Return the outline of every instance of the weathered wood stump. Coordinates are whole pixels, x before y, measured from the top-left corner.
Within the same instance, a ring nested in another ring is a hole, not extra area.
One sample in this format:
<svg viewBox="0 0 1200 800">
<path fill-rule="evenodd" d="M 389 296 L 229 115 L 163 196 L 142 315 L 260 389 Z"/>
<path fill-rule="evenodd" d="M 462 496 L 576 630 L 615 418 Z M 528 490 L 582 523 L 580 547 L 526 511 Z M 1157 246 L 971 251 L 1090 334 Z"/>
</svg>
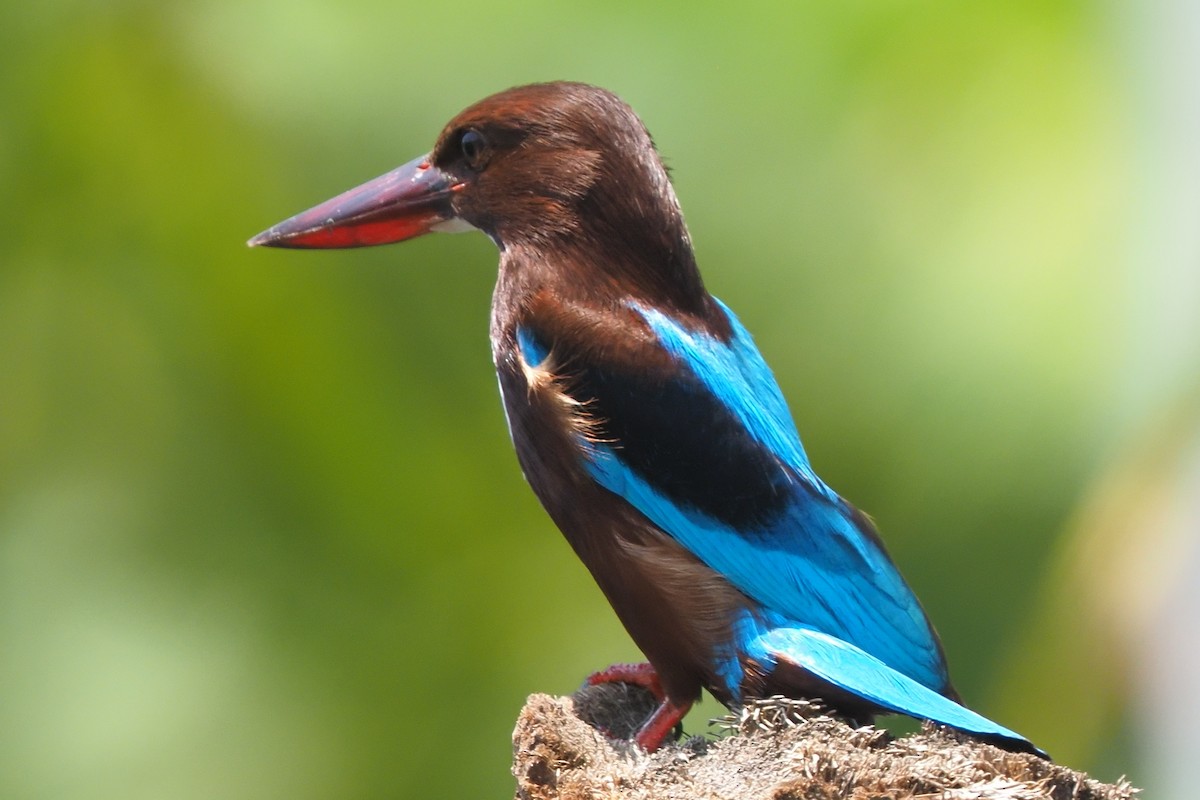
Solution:
<svg viewBox="0 0 1200 800">
<path fill-rule="evenodd" d="M 655 701 L 640 689 L 621 685 L 599 685 L 561 699 L 536 693 L 529 698 L 514 729 L 514 772 L 517 800 L 835 800 L 914 800 L 918 798 L 948 800 L 1132 800 L 1138 791 L 1123 780 L 1110 785 L 1032 755 L 1012 753 L 929 724 L 919 734 L 898 738 L 873 727 L 853 728 L 816 704 L 778 698 L 753 703 L 723 723 L 730 735 L 717 738 L 693 737 L 649 755 L 625 740 L 652 709 Z"/>
</svg>

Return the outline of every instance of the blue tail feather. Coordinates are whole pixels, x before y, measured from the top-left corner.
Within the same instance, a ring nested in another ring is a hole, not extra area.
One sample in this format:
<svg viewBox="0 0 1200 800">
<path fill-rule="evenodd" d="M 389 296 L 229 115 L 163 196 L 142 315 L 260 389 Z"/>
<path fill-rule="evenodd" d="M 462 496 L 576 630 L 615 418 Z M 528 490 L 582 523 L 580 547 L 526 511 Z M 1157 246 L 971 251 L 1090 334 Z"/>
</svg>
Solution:
<svg viewBox="0 0 1200 800">
<path fill-rule="evenodd" d="M 754 622 L 747 638 L 743 639 L 744 654 L 770 670 L 781 661 L 787 661 L 839 688 L 868 700 L 883 709 L 921 719 L 926 719 L 979 736 L 1000 739 L 1009 744 L 1045 757 L 1045 753 L 1019 734 L 934 691 L 890 667 L 875 657 L 847 642 L 801 625 L 782 627 L 766 627 Z"/>
</svg>

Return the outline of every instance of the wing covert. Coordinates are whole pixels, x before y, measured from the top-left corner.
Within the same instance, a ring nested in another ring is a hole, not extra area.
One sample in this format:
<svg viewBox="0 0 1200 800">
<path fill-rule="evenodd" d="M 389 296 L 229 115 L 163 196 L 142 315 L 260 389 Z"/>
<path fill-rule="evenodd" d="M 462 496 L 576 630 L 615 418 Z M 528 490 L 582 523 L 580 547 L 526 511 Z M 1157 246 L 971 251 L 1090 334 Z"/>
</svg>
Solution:
<svg viewBox="0 0 1200 800">
<path fill-rule="evenodd" d="M 588 473 L 604 488 L 617 494 L 759 604 L 798 623 L 849 642 L 923 684 L 940 691 L 948 682 L 939 645 L 916 599 L 880 545 L 868 522 L 813 473 L 777 383 L 747 332 L 723 304 L 734 334 L 727 342 L 687 328 L 659 310 L 632 306 L 654 337 L 638 347 L 598 349 L 595 343 L 555 338 L 545 331 L 517 333 L 531 357 L 552 350 L 565 366 L 561 382 L 594 415 L 603 434 L 579 448 Z"/>
</svg>

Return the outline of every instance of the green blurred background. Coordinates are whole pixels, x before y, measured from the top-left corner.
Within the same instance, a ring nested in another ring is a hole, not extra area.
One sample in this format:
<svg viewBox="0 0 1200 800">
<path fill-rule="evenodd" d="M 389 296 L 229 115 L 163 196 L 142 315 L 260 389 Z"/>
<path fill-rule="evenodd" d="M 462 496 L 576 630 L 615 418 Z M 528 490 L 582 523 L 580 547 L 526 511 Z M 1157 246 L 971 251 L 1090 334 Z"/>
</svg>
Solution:
<svg viewBox="0 0 1200 800">
<path fill-rule="evenodd" d="M 642 114 L 672 168 L 710 289 L 737 309 L 776 371 L 816 467 L 830 484 L 871 513 L 942 634 L 958 686 L 974 707 L 1027 734 L 1066 764 L 1172 791 L 1171 773 L 1186 768 L 1162 733 L 1199 707 L 1186 664 L 1195 659 L 1196 614 L 1171 615 L 1197 582 L 1200 263 L 1196 12 L 1179 2 L 520 3 L 341 3 L 328 0 L 6 3 L 0 16 L 0 798 L 344 798 L 509 796 L 509 731 L 528 692 L 570 692 L 588 671 L 638 654 L 523 482 L 504 429 L 486 336 L 496 253 L 484 236 L 431 236 L 396 248 L 320 253 L 249 251 L 242 242 L 264 227 L 426 151 L 444 122 L 468 103 L 511 84 L 567 77 L 615 89 Z M 693 732 L 722 710 L 710 699 L 689 719 Z"/>
</svg>

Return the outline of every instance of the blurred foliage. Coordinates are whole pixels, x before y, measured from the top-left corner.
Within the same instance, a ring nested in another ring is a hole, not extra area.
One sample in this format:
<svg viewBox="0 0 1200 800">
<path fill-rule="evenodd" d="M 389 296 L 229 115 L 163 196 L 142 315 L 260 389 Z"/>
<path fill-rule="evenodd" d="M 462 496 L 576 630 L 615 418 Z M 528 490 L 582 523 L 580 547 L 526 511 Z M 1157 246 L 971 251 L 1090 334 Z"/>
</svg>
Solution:
<svg viewBox="0 0 1200 800">
<path fill-rule="evenodd" d="M 1194 783 L 1189 763 L 1191 731 L 1200 701 L 1190 663 L 1197 663 L 1195 600 L 1171 597 L 1179 592 L 1194 595 L 1196 563 L 1200 556 L 1200 393 L 1195 391 L 1162 414 L 1094 482 L 1056 547 L 1050 577 L 1040 591 L 1037 615 L 1021 629 L 1021 643 L 1002 656 L 1006 664 L 1000 706 L 1013 715 L 1022 714 L 1060 745 L 1053 755 L 1064 763 L 1079 763 L 1114 745 L 1130 683 L 1145 682 L 1138 692 L 1146 745 L 1141 748 L 1149 766 L 1141 786 L 1155 797 L 1187 797 Z M 1049 684 L 1040 677 L 1048 662 L 1071 679 Z"/>
<path fill-rule="evenodd" d="M 449 116 L 487 93 L 527 81 L 568 78 L 606 85 L 639 109 L 672 167 L 710 288 L 739 311 L 777 373 L 819 472 L 873 516 L 942 633 L 959 689 L 983 713 L 997 713 L 1000 670 L 1039 610 L 1054 544 L 1082 492 L 1132 426 L 1118 407 L 1130 327 L 1127 313 L 1135 87 L 1108 6 L 1076 2 L 657 3 L 412 4 L 204 0 L 180 3 L 7 3 L 0 15 L 0 490 L 0 796 L 18 798 L 498 797 L 510 793 L 508 732 L 527 692 L 568 692 L 591 670 L 638 654 L 523 482 L 507 441 L 485 337 L 495 253 L 484 237 L 433 236 L 394 248 L 321 254 L 248 251 L 243 240 L 274 222 L 425 151 Z M 1043 727 L 1036 700 L 1075 678 L 1050 648 L 1034 659 L 1000 721 L 1106 777 L 1135 772 L 1119 706 L 1106 719 Z M 720 710 L 709 700 L 691 726 Z"/>
</svg>

